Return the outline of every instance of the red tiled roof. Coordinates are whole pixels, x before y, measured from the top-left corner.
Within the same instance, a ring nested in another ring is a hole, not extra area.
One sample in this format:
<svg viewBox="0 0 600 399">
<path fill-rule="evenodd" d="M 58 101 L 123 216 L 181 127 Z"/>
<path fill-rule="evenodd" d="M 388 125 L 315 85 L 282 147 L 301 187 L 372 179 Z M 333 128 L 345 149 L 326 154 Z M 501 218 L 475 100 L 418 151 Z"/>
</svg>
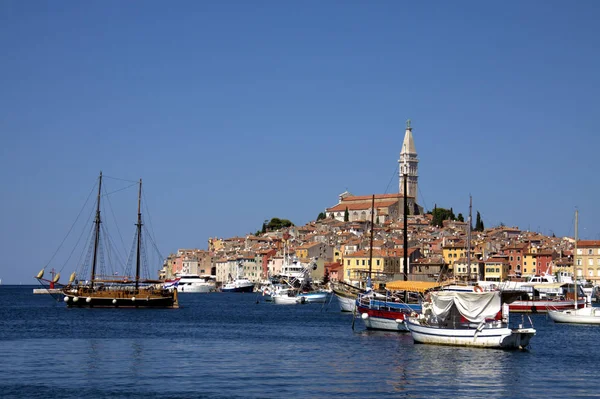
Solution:
<svg viewBox="0 0 600 399">
<path fill-rule="evenodd" d="M 600 240 L 579 240 L 577 243 L 578 247 L 600 247 Z"/>
<path fill-rule="evenodd" d="M 345 203 L 343 202 L 335 206 L 325 210 L 328 212 L 340 212 L 344 211 L 347 207 L 349 211 L 356 210 L 362 210 L 371 209 L 371 203 Z M 398 202 L 398 200 L 390 200 L 386 201 L 376 201 L 375 205 L 377 208 L 386 207 L 390 206 Z"/>
</svg>

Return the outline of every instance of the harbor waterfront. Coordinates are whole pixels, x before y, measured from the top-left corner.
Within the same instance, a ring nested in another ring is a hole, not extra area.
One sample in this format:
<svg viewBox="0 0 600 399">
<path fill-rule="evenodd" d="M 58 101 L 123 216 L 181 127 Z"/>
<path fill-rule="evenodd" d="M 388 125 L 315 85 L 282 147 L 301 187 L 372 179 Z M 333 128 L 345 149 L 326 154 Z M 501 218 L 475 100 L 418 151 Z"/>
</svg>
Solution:
<svg viewBox="0 0 600 399">
<path fill-rule="evenodd" d="M 359 319 L 352 330 L 352 313 L 341 313 L 335 296 L 331 302 L 279 307 L 254 294 L 214 293 L 202 295 L 181 295 L 179 309 L 70 309 L 48 295 L 32 295 L 32 286 L 1 286 L 0 290 L 0 352 L 0 391 L 3 398 L 137 398 L 227 398 L 336 397 L 537 398 L 592 397 L 598 395 L 597 381 L 600 329 L 596 326 L 554 324 L 546 315 L 531 314 L 537 332 L 528 351 L 509 351 L 414 344 L 409 333 L 366 331 Z"/>
</svg>

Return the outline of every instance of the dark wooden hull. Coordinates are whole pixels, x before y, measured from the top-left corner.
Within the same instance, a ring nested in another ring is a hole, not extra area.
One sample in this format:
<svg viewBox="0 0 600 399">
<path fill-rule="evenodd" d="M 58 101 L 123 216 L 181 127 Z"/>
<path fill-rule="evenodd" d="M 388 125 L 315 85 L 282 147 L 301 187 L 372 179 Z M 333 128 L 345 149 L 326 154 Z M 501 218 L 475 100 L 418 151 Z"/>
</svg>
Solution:
<svg viewBox="0 0 600 399">
<path fill-rule="evenodd" d="M 151 293 L 145 292 L 134 293 L 130 291 L 107 291 L 91 292 L 87 291 L 73 292 L 65 291 L 63 300 L 69 308 L 179 308 L 176 290 L 170 291 L 165 290 Z"/>
</svg>

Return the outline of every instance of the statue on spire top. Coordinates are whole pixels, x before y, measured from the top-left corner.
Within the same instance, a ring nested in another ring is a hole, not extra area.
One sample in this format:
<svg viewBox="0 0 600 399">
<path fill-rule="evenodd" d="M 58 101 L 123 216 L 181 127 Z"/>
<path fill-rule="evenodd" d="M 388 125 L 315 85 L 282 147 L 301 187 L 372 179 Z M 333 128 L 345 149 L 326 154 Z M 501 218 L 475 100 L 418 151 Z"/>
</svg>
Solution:
<svg viewBox="0 0 600 399">
<path fill-rule="evenodd" d="M 411 121 L 409 118 L 406 122 L 406 125 L 407 129 L 411 129 Z"/>
</svg>

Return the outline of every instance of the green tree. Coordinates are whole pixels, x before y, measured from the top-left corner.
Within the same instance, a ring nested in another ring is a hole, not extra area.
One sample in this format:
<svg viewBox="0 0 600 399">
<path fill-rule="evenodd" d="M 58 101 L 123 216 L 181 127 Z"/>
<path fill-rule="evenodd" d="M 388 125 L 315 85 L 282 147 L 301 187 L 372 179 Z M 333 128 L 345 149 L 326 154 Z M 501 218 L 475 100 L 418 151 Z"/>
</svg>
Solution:
<svg viewBox="0 0 600 399">
<path fill-rule="evenodd" d="M 290 221 L 286 219 L 272 218 L 267 225 L 266 228 L 267 229 L 271 231 L 279 230 L 279 229 L 287 227 L 294 226 L 294 224 Z"/>
<path fill-rule="evenodd" d="M 319 214 L 317 218 L 317 221 L 321 220 L 326 218 L 326 214 L 323 212 L 319 213 Z"/>
<path fill-rule="evenodd" d="M 322 284 L 325 285 L 330 281 L 330 274 L 328 269 L 326 268 L 325 267 L 324 277 L 323 275 L 323 280 Z"/>
<path fill-rule="evenodd" d="M 484 224 L 481 218 L 480 213 L 481 212 L 477 211 L 476 220 L 474 231 L 483 231 L 484 229 Z"/>
<path fill-rule="evenodd" d="M 348 222 L 349 220 L 349 214 L 348 207 L 346 207 L 344 215 L 344 222 Z"/>
<path fill-rule="evenodd" d="M 446 220 L 455 220 L 455 218 L 452 209 L 449 210 L 444 208 L 439 208 L 436 206 L 433 211 L 432 213 L 433 217 L 432 221 L 432 225 L 439 227 L 443 227 L 443 221 Z"/>
<path fill-rule="evenodd" d="M 457 219 L 458 221 L 463 222 L 464 222 L 464 218 L 462 214 L 463 213 L 459 213 Z"/>
</svg>

